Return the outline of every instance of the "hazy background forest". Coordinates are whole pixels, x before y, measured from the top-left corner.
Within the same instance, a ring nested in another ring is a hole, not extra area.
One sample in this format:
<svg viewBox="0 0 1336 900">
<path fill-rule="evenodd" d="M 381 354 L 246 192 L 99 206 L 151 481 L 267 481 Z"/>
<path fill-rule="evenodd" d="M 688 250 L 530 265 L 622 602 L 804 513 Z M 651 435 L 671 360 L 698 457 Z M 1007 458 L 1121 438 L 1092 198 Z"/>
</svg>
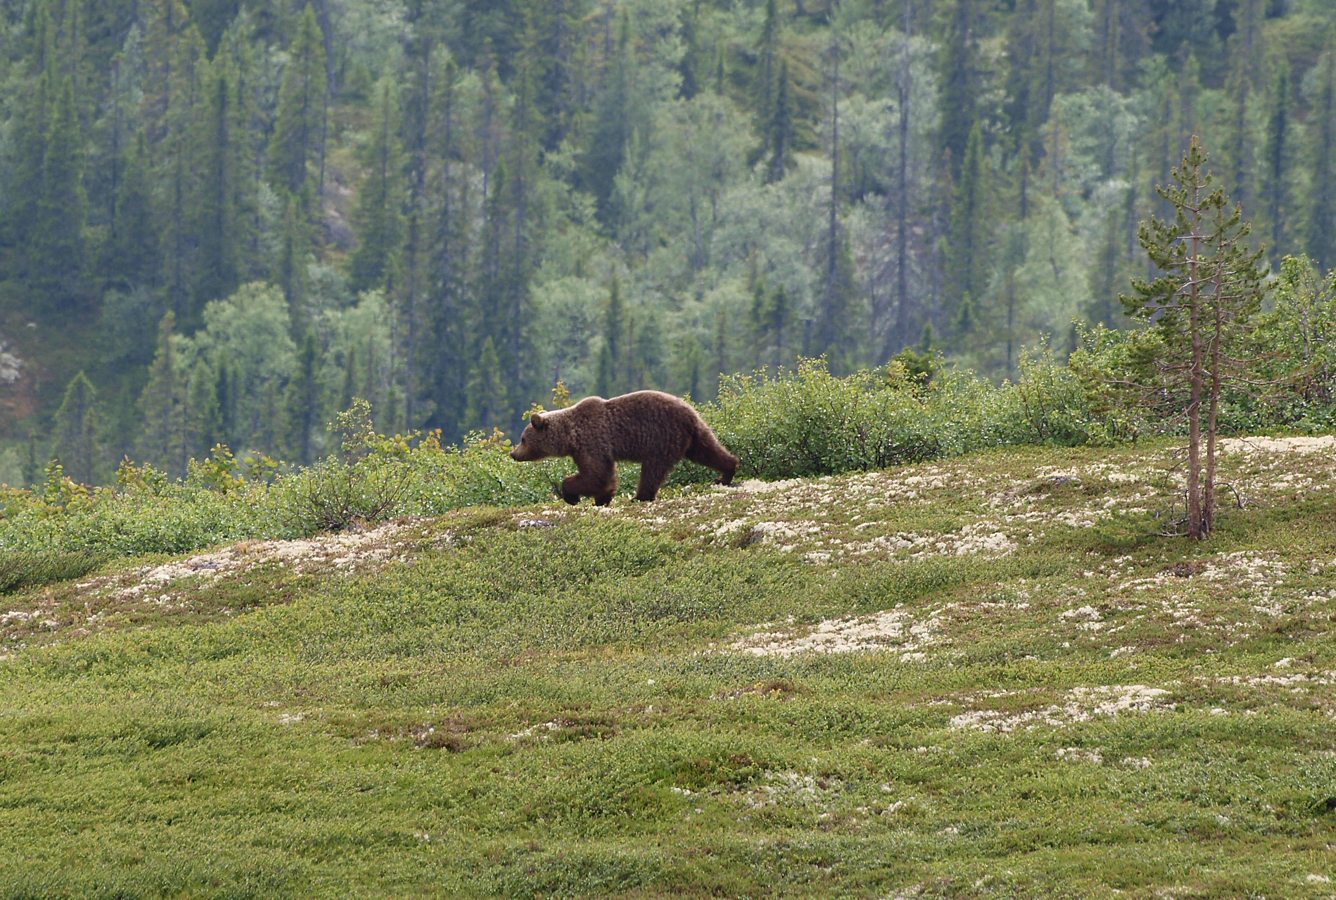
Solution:
<svg viewBox="0 0 1336 900">
<path fill-rule="evenodd" d="M 824 354 L 835 373 L 885 362 L 904 348 L 932 349 L 995 380 L 1014 376 L 1022 350 L 1046 337 L 1060 354 L 1075 342 L 1074 321 L 1126 326 L 1117 298 L 1147 266 L 1136 224 L 1165 207 L 1155 194 L 1193 132 L 1201 135 L 1217 177 L 1253 221 L 1272 262 L 1303 252 L 1323 268 L 1336 265 L 1332 164 L 1336 6 L 1324 0 L 147 0 L 14 0 L 0 17 L 0 482 L 31 484 L 53 454 L 78 481 L 106 481 L 124 454 L 177 474 L 217 442 L 307 464 L 329 449 L 325 425 L 356 396 L 371 400 L 381 432 L 440 427 L 447 441 L 496 426 L 513 432 L 523 411 L 561 379 L 575 395 L 654 387 L 710 400 L 722 374 Z"/>
</svg>

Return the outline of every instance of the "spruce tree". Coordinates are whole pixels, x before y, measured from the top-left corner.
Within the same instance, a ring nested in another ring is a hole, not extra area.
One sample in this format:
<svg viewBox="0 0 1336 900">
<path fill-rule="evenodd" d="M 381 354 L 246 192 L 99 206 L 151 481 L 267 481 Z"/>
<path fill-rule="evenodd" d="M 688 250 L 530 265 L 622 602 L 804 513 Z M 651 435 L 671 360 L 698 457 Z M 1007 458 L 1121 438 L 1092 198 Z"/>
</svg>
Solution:
<svg viewBox="0 0 1336 900">
<path fill-rule="evenodd" d="M 26 248 L 32 240 L 31 229 L 38 215 L 51 114 L 52 81 L 49 74 L 39 70 L 32 78 L 30 84 L 13 99 L 14 111 L 11 115 L 7 172 L 3 172 L 6 189 L 3 236 L 8 244 Z M 29 261 L 29 253 L 20 253 L 10 258 L 14 276 L 19 277 L 35 270 Z M 39 5 L 39 17 L 45 18 L 45 5 Z"/>
<path fill-rule="evenodd" d="M 240 183 L 247 179 L 245 133 L 235 79 L 223 59 L 216 59 L 212 65 L 204 67 L 203 85 L 205 93 L 201 106 L 200 156 L 191 215 L 193 221 L 192 230 L 198 237 L 198 256 L 193 279 L 193 306 L 201 309 L 205 303 L 231 295 L 239 283 L 245 224 L 238 202 L 241 192 Z"/>
<path fill-rule="evenodd" d="M 185 440 L 188 455 L 192 458 L 205 458 L 215 444 L 223 442 L 222 416 L 217 377 L 207 361 L 201 358 L 196 361 L 190 372 L 186 395 Z"/>
<path fill-rule="evenodd" d="M 216 367 L 216 376 L 215 395 L 218 407 L 218 441 L 232 447 L 235 440 L 236 420 L 236 375 L 224 359 Z"/>
<path fill-rule="evenodd" d="M 169 106 L 180 82 L 177 71 L 182 64 L 193 65 L 192 61 L 181 56 L 181 40 L 187 28 L 189 16 L 182 0 L 140 0 L 139 15 L 143 30 L 143 51 L 145 66 L 141 107 L 150 149 L 155 152 L 167 135 Z"/>
<path fill-rule="evenodd" d="M 91 484 L 96 482 L 102 466 L 103 449 L 100 438 L 100 421 L 96 406 L 96 390 L 81 370 L 71 381 L 65 391 L 54 421 L 53 455 L 61 462 L 67 475 L 76 482 Z"/>
<path fill-rule="evenodd" d="M 307 332 L 299 355 L 296 378 L 289 385 L 288 407 L 292 411 L 291 420 L 293 431 L 289 444 L 299 464 L 308 465 L 314 461 L 315 452 L 314 447 L 315 431 L 320 419 L 321 408 L 318 377 L 319 349 L 314 333 Z"/>
<path fill-rule="evenodd" d="M 77 300 L 86 261 L 84 232 L 87 212 L 87 203 L 82 181 L 83 175 L 82 138 L 75 108 L 71 81 L 66 77 L 61 83 L 48 131 L 35 221 L 33 225 L 30 260 L 35 281 L 51 304 L 58 308 L 69 309 Z"/>
<path fill-rule="evenodd" d="M 986 287 L 989 249 L 988 239 L 991 221 L 988 176 L 982 148 L 981 130 L 977 122 L 970 132 L 950 210 L 949 240 L 946 249 L 946 298 L 949 320 L 956 320 L 966 296 L 976 303 Z"/>
<path fill-rule="evenodd" d="M 155 232 L 148 168 L 146 135 L 140 130 L 126 156 L 117 191 L 111 231 L 104 246 L 101 273 L 110 285 L 126 289 L 137 287 L 150 287 L 158 283 L 162 272 L 161 245 L 155 240 L 145 238 Z"/>
<path fill-rule="evenodd" d="M 303 205 L 300 213 L 311 222 L 315 214 L 314 202 L 317 190 L 328 92 L 323 38 L 313 10 L 307 5 L 300 16 L 297 33 L 289 50 L 289 62 L 282 79 L 274 128 L 269 147 L 269 177 L 272 185 L 289 196 L 299 198 Z"/>
<path fill-rule="evenodd" d="M 290 196 L 286 201 L 281 233 L 279 237 L 278 256 L 273 265 L 273 281 L 283 292 L 294 327 L 305 328 L 308 324 L 309 315 L 306 305 L 308 275 L 307 270 L 310 247 L 309 225 L 302 212 L 303 200 Z"/>
<path fill-rule="evenodd" d="M 766 160 L 765 179 L 767 183 L 779 182 L 793 162 L 793 112 L 790 96 L 789 73 L 787 61 L 781 61 L 775 91 L 775 100 L 766 128 L 768 154 Z"/>
<path fill-rule="evenodd" d="M 203 99 L 201 87 L 203 44 L 196 30 L 188 25 L 173 48 L 172 83 L 164 125 L 165 131 L 159 150 L 162 162 L 157 181 L 162 199 L 159 220 L 164 268 L 164 287 L 169 308 L 175 312 L 178 326 L 189 334 L 199 325 L 201 308 L 194 300 L 192 288 L 198 248 L 197 217 L 192 214 L 191 204 L 196 194 L 198 143 L 195 131 Z"/>
<path fill-rule="evenodd" d="M 360 243 L 350 262 L 350 288 L 356 292 L 389 286 L 398 261 L 404 237 L 403 153 L 399 137 L 400 122 L 396 87 L 391 79 L 385 78 L 377 85 L 371 137 L 364 161 L 366 173 L 358 195 L 352 221 Z"/>
<path fill-rule="evenodd" d="M 952 178 L 959 178 L 971 133 L 977 123 L 977 110 L 980 76 L 977 0 L 952 0 L 945 39 L 943 43 L 940 67 L 939 107 L 941 114 L 938 136 L 939 147 L 949 160 Z"/>
<path fill-rule="evenodd" d="M 612 222 L 612 205 L 614 181 L 625 159 L 626 145 L 631 132 L 631 98 L 630 69 L 632 65 L 629 21 L 623 12 L 619 24 L 618 35 L 607 75 L 595 101 L 592 124 L 589 131 L 589 141 L 584 153 L 581 174 L 581 185 L 595 196 L 600 221 L 607 225 Z"/>
<path fill-rule="evenodd" d="M 1267 129 L 1265 156 L 1265 200 L 1271 232 L 1271 249 L 1277 260 L 1288 251 L 1289 236 L 1289 191 L 1291 143 L 1290 130 L 1290 86 L 1288 61 L 1282 61 L 1278 68 Z"/>
<path fill-rule="evenodd" d="M 507 390 L 499 356 L 492 338 L 488 337 L 484 342 L 470 380 L 468 395 L 471 403 L 470 421 L 475 429 L 488 430 L 508 424 L 505 420 L 508 410 Z"/>
<path fill-rule="evenodd" d="M 1336 186 L 1332 182 L 1336 175 L 1336 167 L 1333 163 L 1333 143 L 1336 139 L 1336 42 L 1329 41 L 1321 65 L 1321 79 L 1318 98 L 1314 112 L 1317 121 L 1312 138 L 1312 193 L 1305 244 L 1309 255 L 1324 271 L 1336 267 Z"/>
<path fill-rule="evenodd" d="M 433 142 L 440 157 L 437 175 L 428 181 L 433 213 L 428 239 L 427 292 L 424 320 L 429 334 L 422 341 L 423 348 L 434 347 L 426 366 L 437 423 L 447 437 L 462 437 L 466 411 L 467 363 L 466 343 L 467 321 L 470 317 L 465 287 L 469 280 L 469 212 L 472 202 L 466 167 L 456 163 L 456 155 L 461 153 L 458 114 L 458 84 L 461 74 L 453 61 L 447 60 L 442 67 Z"/>
<path fill-rule="evenodd" d="M 174 334 L 175 316 L 170 310 L 160 323 L 154 360 L 150 367 L 148 379 L 138 401 L 143 423 L 135 453 L 139 459 L 163 467 L 169 474 L 184 475 L 189 455 L 186 388 L 187 381 L 177 359 Z"/>
<path fill-rule="evenodd" d="M 614 277 L 610 283 L 608 303 L 605 312 L 603 334 L 604 338 L 600 352 L 597 375 L 596 391 L 600 396 L 609 397 L 621 392 L 625 385 L 622 342 L 626 328 L 624 303 L 621 297 L 620 281 Z"/>
</svg>

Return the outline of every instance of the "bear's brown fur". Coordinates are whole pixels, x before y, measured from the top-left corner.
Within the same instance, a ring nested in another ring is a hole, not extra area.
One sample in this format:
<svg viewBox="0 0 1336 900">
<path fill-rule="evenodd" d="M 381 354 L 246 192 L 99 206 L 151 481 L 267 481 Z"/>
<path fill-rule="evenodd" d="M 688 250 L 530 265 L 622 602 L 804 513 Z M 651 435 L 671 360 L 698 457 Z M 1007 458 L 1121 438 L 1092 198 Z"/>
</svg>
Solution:
<svg viewBox="0 0 1336 900">
<path fill-rule="evenodd" d="M 740 462 L 721 443 L 688 402 L 659 391 L 639 391 L 608 399 L 589 397 L 566 409 L 533 415 L 511 457 L 520 461 L 532 461 L 554 456 L 571 456 L 579 471 L 560 482 L 559 491 L 566 503 L 577 504 L 582 496 L 592 496 L 598 506 L 609 504 L 616 490 L 616 460 L 635 461 L 642 465 L 636 500 L 651 501 L 674 466 L 684 458 L 720 471 L 719 484 L 730 484 Z"/>
</svg>

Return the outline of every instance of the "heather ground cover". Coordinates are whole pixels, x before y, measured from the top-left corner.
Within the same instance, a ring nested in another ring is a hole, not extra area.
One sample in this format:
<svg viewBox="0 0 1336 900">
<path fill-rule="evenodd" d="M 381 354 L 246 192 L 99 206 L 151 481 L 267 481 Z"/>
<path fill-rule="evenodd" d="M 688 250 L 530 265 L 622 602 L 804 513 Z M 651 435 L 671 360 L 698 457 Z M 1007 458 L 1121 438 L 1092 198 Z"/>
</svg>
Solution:
<svg viewBox="0 0 1336 900">
<path fill-rule="evenodd" d="M 473 507 L 294 541 L 252 539 L 187 554 L 126 557 L 0 598 L 0 895 L 40 895 L 748 895 L 1009 896 L 1019 895 L 1330 896 L 1336 831 L 1336 643 L 1336 457 L 1330 437 L 1232 440 L 1221 475 L 1242 497 L 1205 545 L 1159 536 L 1174 492 L 1165 442 L 1115 448 L 1010 448 L 876 471 L 715 488 L 681 485 L 652 505 Z"/>
</svg>

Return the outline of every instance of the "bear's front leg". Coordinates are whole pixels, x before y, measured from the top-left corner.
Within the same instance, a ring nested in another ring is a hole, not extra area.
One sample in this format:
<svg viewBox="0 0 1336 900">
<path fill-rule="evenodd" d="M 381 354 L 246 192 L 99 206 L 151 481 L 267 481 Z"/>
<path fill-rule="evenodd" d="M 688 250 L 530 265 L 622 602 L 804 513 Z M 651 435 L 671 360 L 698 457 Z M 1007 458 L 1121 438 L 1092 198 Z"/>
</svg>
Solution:
<svg viewBox="0 0 1336 900">
<path fill-rule="evenodd" d="M 616 489 L 616 475 L 615 466 L 612 460 L 596 460 L 585 458 L 576 458 L 577 473 L 564 479 L 561 485 L 561 497 L 569 504 L 577 504 L 582 496 L 593 496 L 597 505 L 608 505 Z"/>
<path fill-rule="evenodd" d="M 571 505 L 575 505 L 579 503 L 581 496 L 579 488 L 579 475 L 573 475 L 565 478 L 559 484 L 555 485 L 558 493 L 565 502 Z"/>
</svg>

